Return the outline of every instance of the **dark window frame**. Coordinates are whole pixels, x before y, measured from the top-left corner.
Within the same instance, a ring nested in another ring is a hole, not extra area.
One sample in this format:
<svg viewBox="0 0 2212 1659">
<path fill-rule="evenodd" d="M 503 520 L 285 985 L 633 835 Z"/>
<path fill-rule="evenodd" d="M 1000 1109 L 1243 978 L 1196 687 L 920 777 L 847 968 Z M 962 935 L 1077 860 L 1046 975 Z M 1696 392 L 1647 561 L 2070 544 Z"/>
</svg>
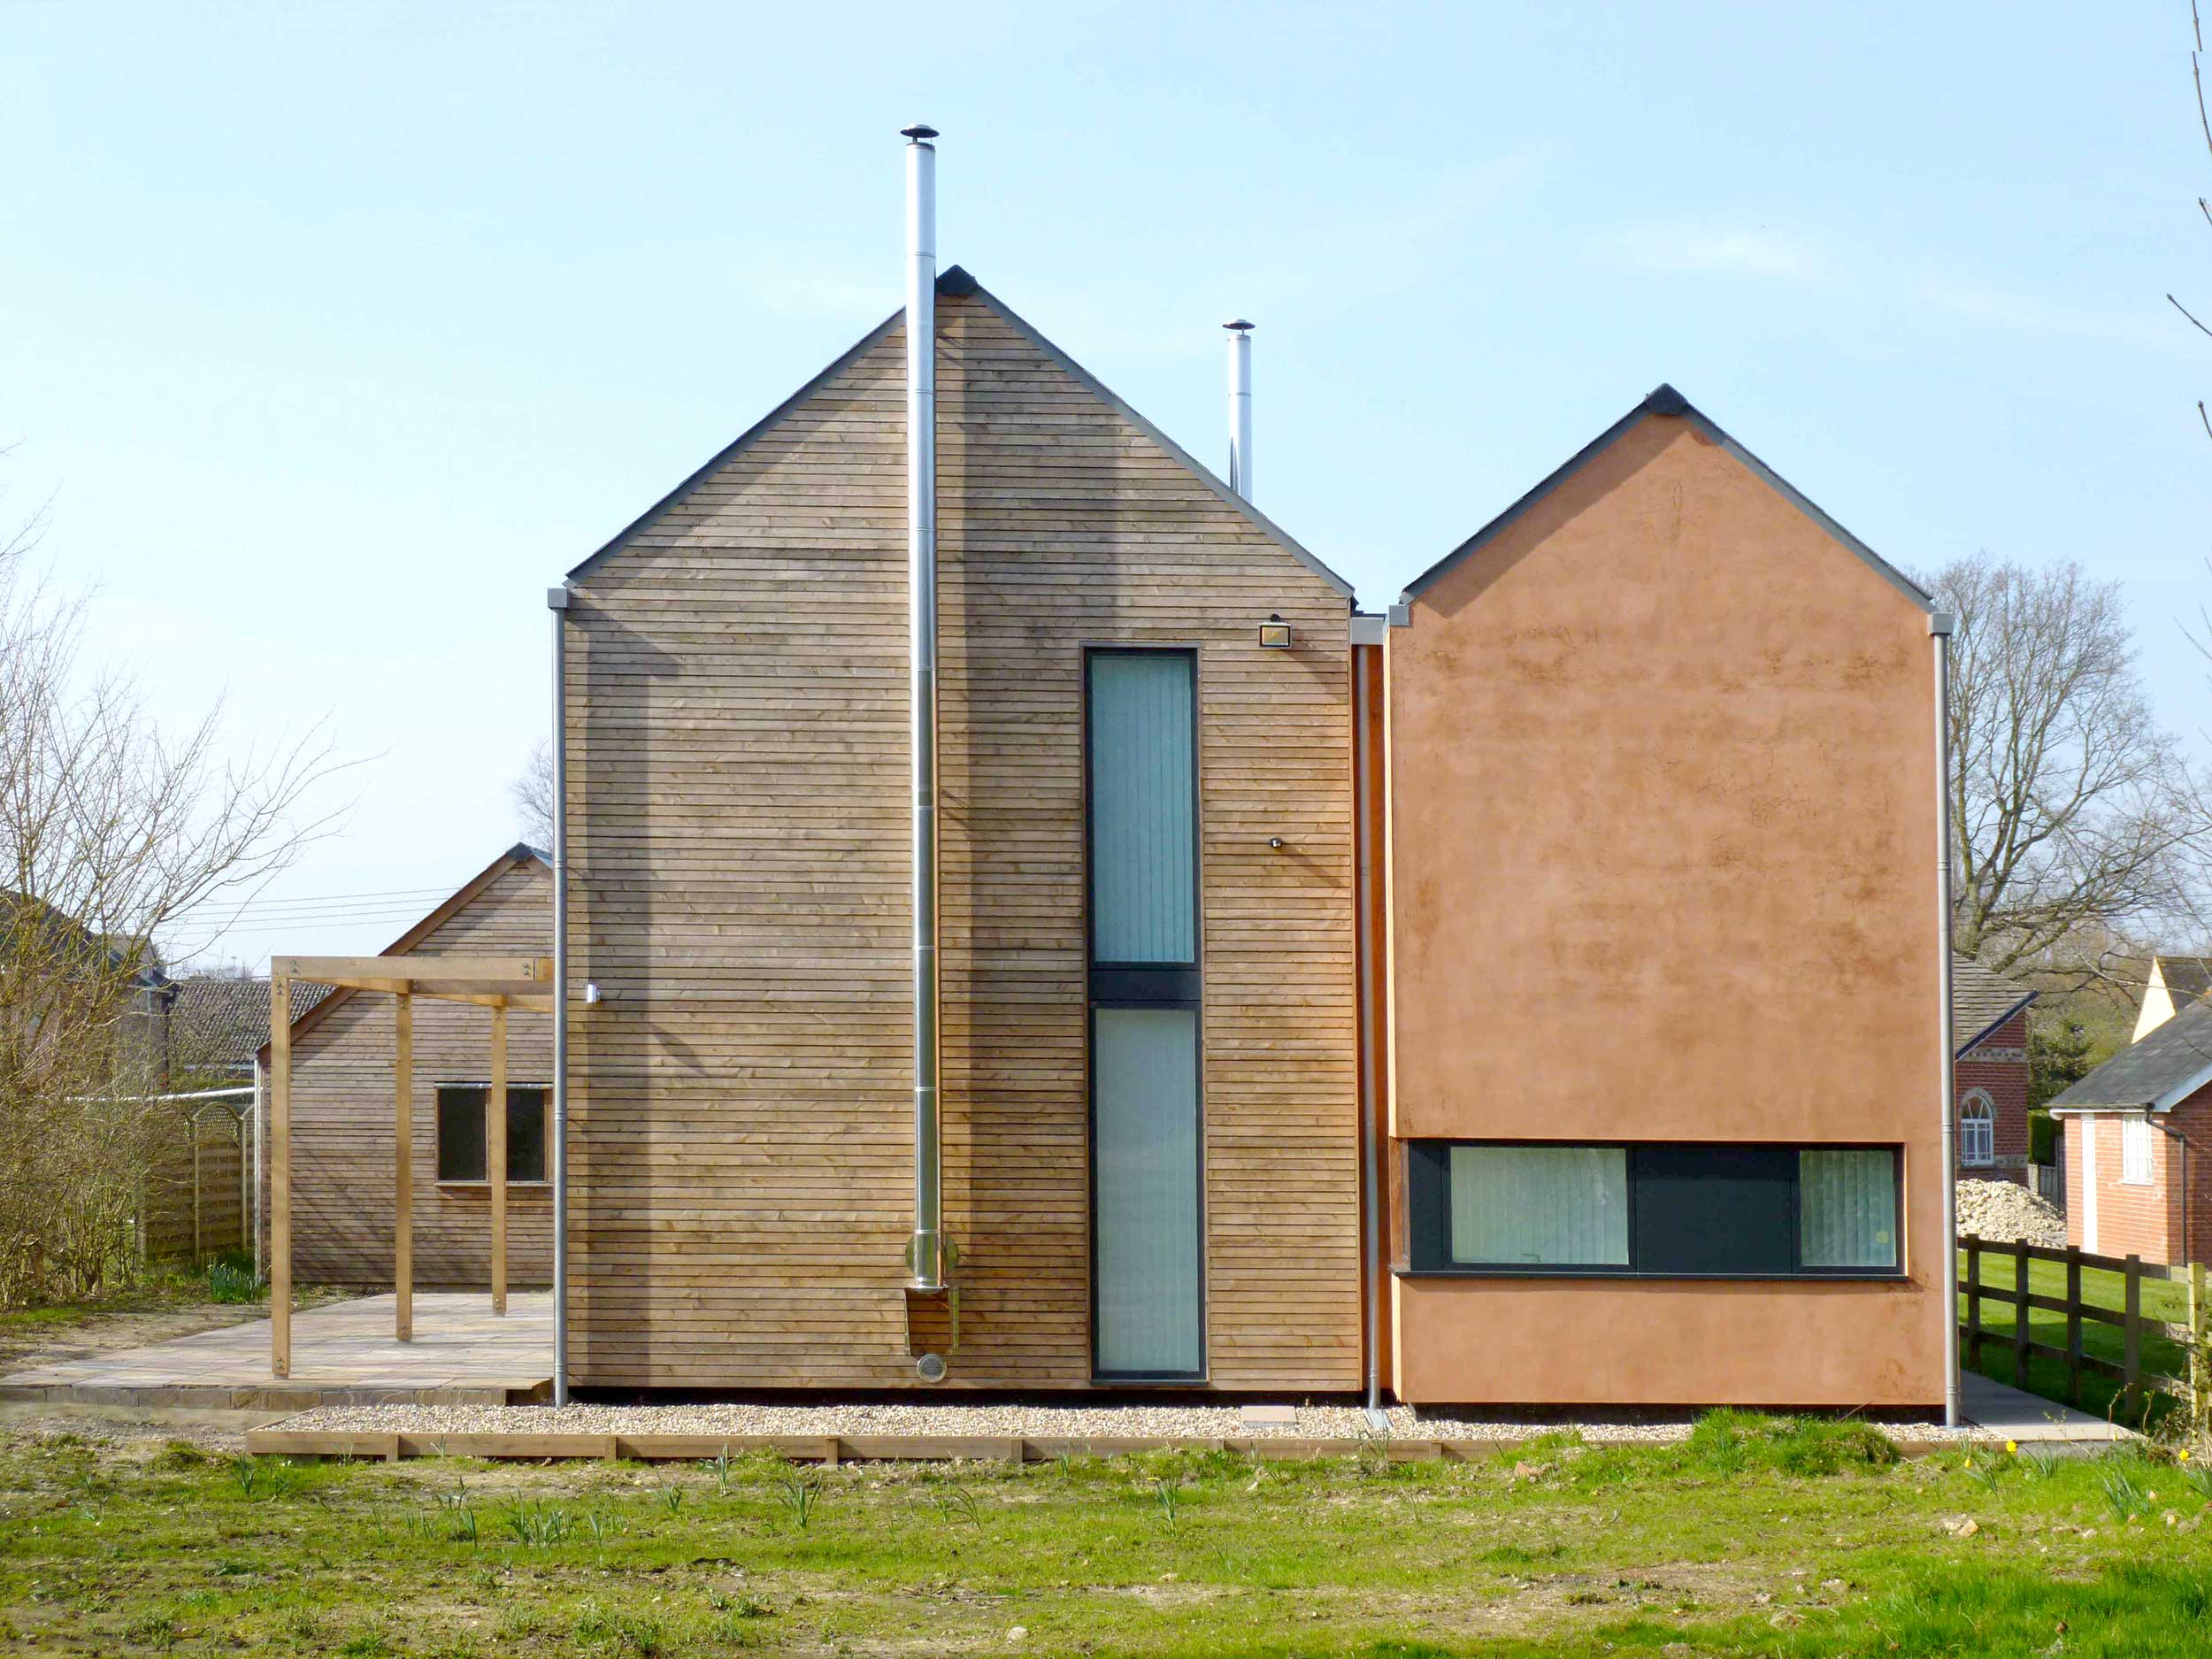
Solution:
<svg viewBox="0 0 2212 1659">
<path fill-rule="evenodd" d="M 433 1170 L 438 1171 L 435 1185 L 441 1188 L 488 1189 L 490 1184 L 488 1133 L 489 1080 L 446 1079 L 434 1083 L 432 1089 L 433 1121 Z M 543 1189 L 550 1187 L 552 1106 L 552 1087 L 549 1081 L 510 1081 L 507 1086 L 510 1117 L 510 1171 L 507 1185 L 510 1188 Z M 486 1172 L 481 1176 L 448 1178 L 442 1173 L 447 1092 L 472 1091 L 483 1096 L 484 1111 L 480 1114 L 479 1129 L 483 1138 L 480 1163 Z M 541 1166 L 545 1172 L 535 1178 L 518 1177 L 511 1172 L 513 1138 L 511 1115 L 517 1093 L 535 1093 L 540 1095 Z"/>
<path fill-rule="evenodd" d="M 1576 1278 L 1747 1282 L 1831 1280 L 1903 1280 L 1908 1279 L 1904 1233 L 1905 1182 L 1902 1147 L 1895 1143 L 1863 1141 L 1647 1141 L 1472 1137 L 1408 1141 L 1405 1144 L 1407 1261 L 1395 1271 L 1403 1277 Z M 1620 1148 L 1626 1154 L 1625 1189 L 1628 1264 L 1546 1264 L 1455 1262 L 1449 1255 L 1449 1149 L 1459 1147 L 1551 1147 Z M 1700 1271 L 1639 1265 L 1644 1242 L 1640 1211 L 1640 1151 L 1669 1153 L 1705 1150 L 1789 1155 L 1791 1171 L 1787 1208 L 1788 1270 Z M 1887 1151 L 1892 1156 L 1893 1225 L 1896 1263 L 1889 1267 L 1806 1265 L 1802 1261 L 1800 1156 L 1806 1151 Z"/>
<path fill-rule="evenodd" d="M 1200 652 L 1196 645 L 1083 645 L 1080 653 L 1080 777 L 1082 804 L 1082 890 L 1087 987 L 1084 1028 L 1086 1106 L 1087 1262 L 1089 1293 L 1089 1361 L 1092 1380 L 1118 1386 L 1187 1386 L 1210 1379 L 1209 1268 L 1207 1248 L 1207 1117 L 1204 1088 L 1202 789 Z M 1131 1371 L 1102 1370 L 1098 1363 L 1098 1223 L 1096 1147 L 1096 1012 L 1102 1008 L 1187 1009 L 1193 1012 L 1197 1155 L 1196 1201 L 1198 1366 L 1195 1370 Z M 1162 963 L 1100 962 L 1096 958 L 1094 891 L 1091 662 L 1097 656 L 1178 656 L 1190 666 L 1191 735 L 1193 956 L 1191 961 Z"/>
</svg>

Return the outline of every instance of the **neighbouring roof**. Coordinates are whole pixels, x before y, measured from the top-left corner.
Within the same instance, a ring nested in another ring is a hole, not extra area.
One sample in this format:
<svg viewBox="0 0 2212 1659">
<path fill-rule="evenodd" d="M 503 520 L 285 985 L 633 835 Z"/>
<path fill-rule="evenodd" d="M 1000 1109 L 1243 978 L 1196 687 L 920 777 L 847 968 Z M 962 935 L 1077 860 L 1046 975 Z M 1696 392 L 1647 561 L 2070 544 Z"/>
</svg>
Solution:
<svg viewBox="0 0 2212 1659">
<path fill-rule="evenodd" d="M 2196 1002 L 2119 1052 L 2049 1102 L 2054 1111 L 2124 1109 L 2167 1110 L 2212 1079 L 2212 1003 Z"/>
<path fill-rule="evenodd" d="M 516 866 L 534 863 L 550 869 L 549 855 L 525 842 L 518 842 L 506 849 L 378 955 L 403 955 L 475 898 L 497 878 Z M 352 987 L 336 988 L 296 980 L 291 985 L 293 1016 L 289 1023 L 294 1041 L 357 994 Z M 264 1004 L 262 1037 L 256 1052 L 265 1057 L 268 1051 L 267 1008 Z"/>
<path fill-rule="evenodd" d="M 1225 503 L 1237 511 L 1349 602 L 1355 588 L 1241 495 L 980 284 L 956 264 L 940 273 L 935 288 L 941 296 L 978 298 L 1041 351 L 1181 464 Z M 766 434 L 832 378 L 859 359 L 902 320 L 903 307 L 895 311 L 756 424 L 712 457 L 596 551 L 568 572 L 568 580 L 580 580 L 641 530 L 700 482 Z"/>
<path fill-rule="evenodd" d="M 1412 599 L 1499 535 L 1549 494 L 1647 417 L 1685 418 L 1925 612 L 1934 611 L 1932 597 L 1839 524 L 1707 417 L 1671 385 L 1663 383 L 1631 411 L 1504 511 L 1408 585 L 1404 595 Z"/>
<path fill-rule="evenodd" d="M 170 1012 L 170 1051 L 172 1065 L 180 1071 L 243 1069 L 250 1065 L 258 1048 L 268 1041 L 270 1031 L 270 982 L 265 979 L 196 977 L 176 980 Z M 297 984 L 291 992 L 290 1010 L 295 1020 L 329 994 L 326 987 Z"/>
<path fill-rule="evenodd" d="M 1964 956 L 1954 954 L 1952 1022 L 1955 1057 L 1963 1055 L 2034 1001 L 2037 994 Z"/>
<path fill-rule="evenodd" d="M 2202 956 L 2158 956 L 2153 959 L 2159 976 L 2177 1010 L 2212 993 L 2212 960 Z"/>
</svg>

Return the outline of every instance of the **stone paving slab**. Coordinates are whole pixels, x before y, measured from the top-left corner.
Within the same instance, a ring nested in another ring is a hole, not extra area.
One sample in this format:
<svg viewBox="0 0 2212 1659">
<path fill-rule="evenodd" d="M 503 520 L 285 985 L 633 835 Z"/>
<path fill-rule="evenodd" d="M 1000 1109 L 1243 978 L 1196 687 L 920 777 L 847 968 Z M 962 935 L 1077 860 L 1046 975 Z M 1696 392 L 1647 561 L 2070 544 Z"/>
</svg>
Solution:
<svg viewBox="0 0 2212 1659">
<path fill-rule="evenodd" d="M 550 1292 L 512 1293 L 507 1316 L 494 1316 L 487 1293 L 417 1293 L 412 1340 L 403 1344 L 395 1337 L 396 1297 L 387 1294 L 334 1303 L 292 1316 L 293 1376 L 278 1379 L 270 1368 L 270 1322 L 261 1318 L 137 1348 L 120 1349 L 35 1367 L 0 1379 L 0 1401 L 207 1408 L 306 1409 L 323 1405 L 409 1404 L 487 1405 L 526 1402 L 550 1394 L 553 1310 Z"/>
<path fill-rule="evenodd" d="M 2023 1443 L 2104 1444 L 2138 1438 L 2131 1430 L 2060 1402 L 2023 1391 L 1970 1370 L 1961 1375 L 1961 1410 L 1963 1417 L 1992 1436 Z"/>
</svg>

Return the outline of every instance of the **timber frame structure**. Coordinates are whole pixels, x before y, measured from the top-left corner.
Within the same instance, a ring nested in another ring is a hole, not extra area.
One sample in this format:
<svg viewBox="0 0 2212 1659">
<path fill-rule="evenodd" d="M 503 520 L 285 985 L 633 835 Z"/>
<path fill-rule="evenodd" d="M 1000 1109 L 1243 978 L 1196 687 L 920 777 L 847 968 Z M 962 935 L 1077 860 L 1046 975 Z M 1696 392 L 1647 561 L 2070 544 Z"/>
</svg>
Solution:
<svg viewBox="0 0 2212 1659">
<path fill-rule="evenodd" d="M 403 1343 L 412 1338 L 412 1004 L 416 996 L 489 1007 L 492 1010 L 488 1102 L 503 1102 L 507 1090 L 507 1010 L 552 1010 L 553 959 L 544 956 L 277 956 L 272 961 L 268 1099 L 270 1194 L 270 1277 L 273 1374 L 280 1379 L 291 1376 L 290 986 L 294 979 L 391 995 L 396 1003 L 394 1104 L 396 1124 L 394 1273 L 396 1339 Z M 505 1111 L 489 1109 L 485 1113 L 491 1229 L 491 1295 L 495 1314 L 506 1313 L 507 1144 Z"/>
</svg>

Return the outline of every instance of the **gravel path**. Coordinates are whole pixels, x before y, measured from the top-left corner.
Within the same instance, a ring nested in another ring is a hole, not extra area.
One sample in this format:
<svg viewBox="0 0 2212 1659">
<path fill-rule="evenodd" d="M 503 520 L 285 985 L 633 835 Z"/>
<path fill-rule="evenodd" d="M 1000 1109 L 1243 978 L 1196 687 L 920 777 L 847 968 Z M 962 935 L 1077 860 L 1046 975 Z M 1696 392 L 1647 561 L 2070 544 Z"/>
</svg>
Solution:
<svg viewBox="0 0 2212 1659">
<path fill-rule="evenodd" d="M 1115 1437 L 1356 1439 L 1371 1432 L 1360 1409 L 1338 1405 L 1295 1404 L 1287 1421 L 1251 1421 L 1240 1405 L 936 1403 L 776 1404 L 324 1407 L 271 1425 L 307 1432 L 438 1433 L 502 1432 L 653 1433 L 822 1436 L 911 1435 L 1053 1438 Z M 1590 1442 L 1665 1441 L 1686 1437 L 1690 1422 L 1678 1417 L 1593 1422 L 1463 1417 L 1396 1407 L 1388 1409 L 1390 1437 L 1402 1440 L 1512 1440 L 1571 1428 Z M 1881 1425 L 1897 1440 L 1915 1440 L 1971 1437 L 1930 1424 Z M 1259 1409 L 1279 1417 L 1286 1408 L 1275 1405 Z"/>
</svg>

